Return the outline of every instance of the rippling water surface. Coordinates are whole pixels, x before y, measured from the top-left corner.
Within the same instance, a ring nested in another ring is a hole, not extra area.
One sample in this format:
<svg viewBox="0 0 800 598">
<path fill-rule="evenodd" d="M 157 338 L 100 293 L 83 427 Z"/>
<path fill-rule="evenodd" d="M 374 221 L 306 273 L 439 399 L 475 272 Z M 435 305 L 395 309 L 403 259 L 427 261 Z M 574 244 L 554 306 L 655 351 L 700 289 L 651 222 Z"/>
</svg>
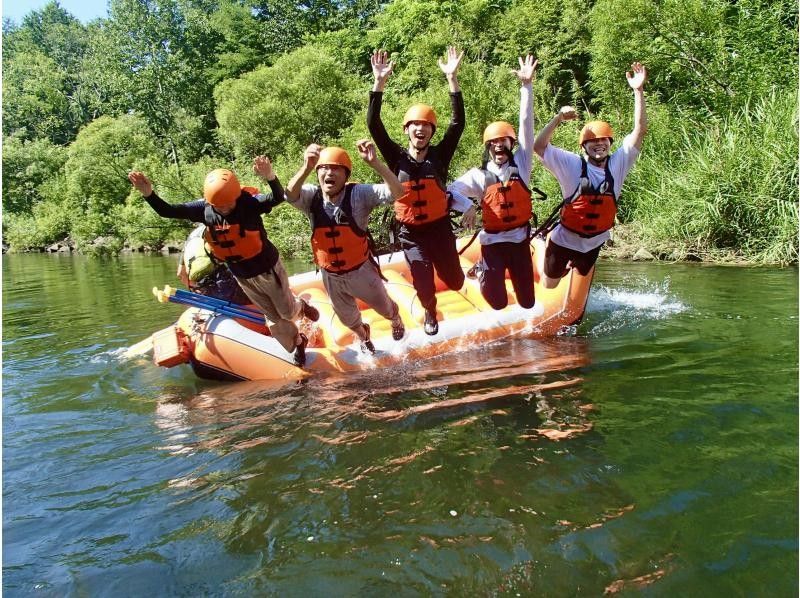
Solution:
<svg viewBox="0 0 800 598">
<path fill-rule="evenodd" d="M 501 342 L 433 360 L 343 377 L 317 377 L 288 387 L 262 383 L 223 384 L 197 380 L 187 366 L 160 370 L 145 359 L 120 360 L 121 350 L 174 320 L 180 308 L 156 303 L 148 289 L 173 282 L 174 259 L 138 256 L 110 260 L 40 255 L 11 255 L 3 258 L 3 589 L 9 596 L 230 595 L 515 595 L 558 596 L 602 594 L 796 596 L 798 585 L 798 270 L 601 262 L 585 319 L 573 334 L 548 340 Z"/>
</svg>

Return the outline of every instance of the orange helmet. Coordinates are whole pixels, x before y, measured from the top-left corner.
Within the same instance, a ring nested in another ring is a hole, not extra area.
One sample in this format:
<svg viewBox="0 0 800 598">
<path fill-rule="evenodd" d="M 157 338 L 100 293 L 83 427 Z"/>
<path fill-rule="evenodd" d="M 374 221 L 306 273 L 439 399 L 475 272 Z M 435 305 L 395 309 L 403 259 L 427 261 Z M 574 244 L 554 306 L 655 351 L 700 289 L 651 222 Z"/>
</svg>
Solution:
<svg viewBox="0 0 800 598">
<path fill-rule="evenodd" d="M 316 167 L 317 169 L 324 165 L 337 165 L 345 168 L 349 173 L 352 172 L 352 162 L 347 152 L 343 148 L 333 146 L 324 148 L 320 153 Z"/>
<path fill-rule="evenodd" d="M 583 145 L 586 141 L 603 138 L 609 138 L 613 143 L 613 136 L 614 134 L 610 124 L 604 121 L 590 121 L 585 124 L 579 135 L 579 145 Z"/>
<path fill-rule="evenodd" d="M 235 173 L 227 169 L 216 169 L 208 173 L 205 180 L 203 190 L 203 196 L 206 201 L 213 206 L 219 208 L 225 208 L 232 207 L 241 194 L 241 187 Z"/>
<path fill-rule="evenodd" d="M 406 127 L 411 121 L 420 121 L 430 123 L 435 129 L 437 125 L 437 119 L 435 111 L 431 106 L 424 104 L 414 104 L 408 108 L 403 119 L 403 127 Z"/>
<path fill-rule="evenodd" d="M 492 140 L 505 137 L 510 137 L 512 141 L 516 141 L 516 136 L 514 128 L 511 124 L 505 121 L 497 121 L 489 124 L 485 129 L 483 135 L 483 140 L 484 144 Z"/>
</svg>

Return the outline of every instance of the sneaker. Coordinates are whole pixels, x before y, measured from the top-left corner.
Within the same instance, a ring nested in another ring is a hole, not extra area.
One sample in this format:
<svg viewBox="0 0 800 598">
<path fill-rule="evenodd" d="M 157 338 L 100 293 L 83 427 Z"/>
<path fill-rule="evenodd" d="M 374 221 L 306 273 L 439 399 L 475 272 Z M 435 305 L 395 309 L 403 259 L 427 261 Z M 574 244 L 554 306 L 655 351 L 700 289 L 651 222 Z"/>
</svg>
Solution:
<svg viewBox="0 0 800 598">
<path fill-rule="evenodd" d="M 305 300 L 301 299 L 302 307 L 302 312 L 303 316 L 309 320 L 314 322 L 318 321 L 320 315 L 318 309 L 312 306 L 308 303 Z"/>
<path fill-rule="evenodd" d="M 375 349 L 374 345 L 370 339 L 370 326 L 365 323 L 363 325 L 367 335 L 367 339 L 361 342 L 360 347 L 362 353 L 374 354 L 376 350 Z"/>
<path fill-rule="evenodd" d="M 294 364 L 298 367 L 302 368 L 305 364 L 306 360 L 306 354 L 305 350 L 308 343 L 308 339 L 305 334 L 300 333 L 301 341 L 296 347 L 294 354 Z"/>
<path fill-rule="evenodd" d="M 405 332 L 405 327 L 401 319 L 398 317 L 397 319 L 392 321 L 391 327 L 393 340 L 398 341 L 402 340 L 404 336 Z"/>
<path fill-rule="evenodd" d="M 426 310 L 425 315 L 424 326 L 424 330 L 426 334 L 431 335 L 436 335 L 438 332 L 438 323 L 435 311 Z"/>
</svg>

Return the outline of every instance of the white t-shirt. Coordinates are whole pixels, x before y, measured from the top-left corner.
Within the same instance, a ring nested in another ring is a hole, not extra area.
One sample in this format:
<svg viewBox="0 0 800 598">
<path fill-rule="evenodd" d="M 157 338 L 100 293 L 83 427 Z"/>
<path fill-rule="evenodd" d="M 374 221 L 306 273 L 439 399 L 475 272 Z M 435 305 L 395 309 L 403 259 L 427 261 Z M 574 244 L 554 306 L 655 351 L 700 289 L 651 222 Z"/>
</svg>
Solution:
<svg viewBox="0 0 800 598">
<path fill-rule="evenodd" d="M 514 161 L 518 169 L 518 173 L 525 185 L 529 186 L 533 152 L 531 150 L 533 139 L 534 121 L 532 107 L 532 89 L 530 84 L 521 85 L 520 96 L 520 108 L 519 139 L 514 155 Z M 469 197 L 482 198 L 485 193 L 487 186 L 486 177 L 484 171 L 478 168 L 473 168 L 452 182 L 448 188 L 454 195 L 459 194 Z M 510 230 L 497 233 L 488 233 L 481 228 L 478 238 L 482 245 L 504 242 L 511 242 L 516 243 L 527 242 L 529 231 L 527 224 Z M 499 166 L 491 160 L 487 164 L 487 170 L 503 181 L 508 182 L 510 162 Z"/>
<path fill-rule="evenodd" d="M 562 149 L 549 144 L 540 158 L 542 163 L 557 179 L 561 188 L 562 197 L 567 198 L 572 196 L 580 184 L 581 170 L 581 157 L 577 154 Z M 641 152 L 633 144 L 632 135 L 625 137 L 621 147 L 608 157 L 608 166 L 614 181 L 614 195 L 619 200 L 624 180 Z M 558 245 L 584 253 L 588 252 L 598 247 L 610 238 L 610 230 L 593 237 L 586 238 L 564 228 L 559 223 L 551 233 L 550 239 Z M 587 163 L 587 173 L 590 183 L 594 186 L 600 186 L 605 178 L 605 169 Z"/>
</svg>

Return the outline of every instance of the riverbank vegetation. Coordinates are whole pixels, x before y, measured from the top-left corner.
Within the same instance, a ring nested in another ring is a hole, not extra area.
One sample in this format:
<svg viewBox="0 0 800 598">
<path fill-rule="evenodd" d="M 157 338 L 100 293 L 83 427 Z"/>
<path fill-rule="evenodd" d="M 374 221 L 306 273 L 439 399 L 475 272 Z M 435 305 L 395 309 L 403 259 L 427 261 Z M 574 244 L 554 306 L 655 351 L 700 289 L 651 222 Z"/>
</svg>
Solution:
<svg viewBox="0 0 800 598">
<path fill-rule="evenodd" d="M 244 183 L 257 184 L 249 167 L 255 154 L 270 155 L 284 183 L 301 164 L 303 147 L 312 142 L 340 145 L 354 152 L 354 141 L 367 135 L 365 113 L 372 80 L 368 57 L 375 47 L 389 50 L 397 66 L 386 90 L 383 119 L 394 138 L 402 140 L 401 117 L 409 103 L 423 101 L 433 105 L 444 121 L 450 116 L 447 86 L 435 62 L 449 44 L 466 51 L 459 77 L 466 103 L 467 126 L 449 173 L 453 178 L 481 161 L 481 130 L 494 119 L 518 120 L 519 85 L 511 72 L 521 54 L 532 53 L 540 60 L 534 88 L 537 131 L 564 104 L 576 105 L 582 118 L 608 119 L 620 138 L 632 128 L 633 98 L 623 74 L 636 59 L 650 71 L 646 91 L 650 124 L 641 157 L 626 183 L 619 216 L 630 242 L 666 257 L 732 258 L 753 263 L 798 263 L 798 28 L 796 3 L 785 0 L 398 0 L 311 0 L 293 3 L 269 0 L 110 0 L 109 17 L 83 25 L 53 1 L 18 24 L 3 22 L 3 238 L 12 250 L 37 249 L 67 238 L 82 252 L 118 252 L 122 247 L 153 248 L 185 238 L 187 224 L 159 219 L 132 189 L 125 176 L 132 168 L 147 172 L 162 197 L 174 203 L 199 197 L 205 172 L 216 167 L 234 168 Z M 266 217 L 269 234 L 287 257 L 309 257 L 309 228 L 300 213 L 283 205 Z M 576 152 L 580 122 L 561 125 L 553 143 Z M 534 161 L 533 183 L 554 198 L 559 194 L 553 177 Z M 352 174 L 356 181 L 373 181 L 371 170 L 359 163 Z M 534 206 L 543 218 L 557 205 L 554 199 Z"/>
</svg>

